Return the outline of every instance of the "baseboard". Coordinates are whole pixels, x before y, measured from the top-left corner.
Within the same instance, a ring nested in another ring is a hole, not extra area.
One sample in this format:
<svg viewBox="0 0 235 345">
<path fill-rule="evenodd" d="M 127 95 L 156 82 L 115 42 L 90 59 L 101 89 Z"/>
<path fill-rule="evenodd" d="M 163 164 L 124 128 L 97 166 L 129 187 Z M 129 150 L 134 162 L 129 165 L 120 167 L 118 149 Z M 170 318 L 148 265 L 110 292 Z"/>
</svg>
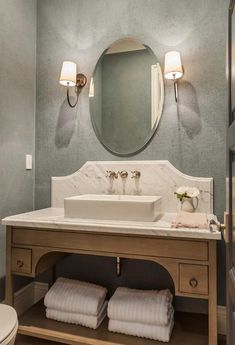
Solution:
<svg viewBox="0 0 235 345">
<path fill-rule="evenodd" d="M 20 315 L 26 311 L 28 309 L 34 304 L 38 302 L 39 300 L 43 298 L 48 290 L 48 284 L 46 283 L 36 282 L 32 282 L 16 292 L 14 296 L 14 307 L 16 310 L 18 315 Z"/>
<path fill-rule="evenodd" d="M 34 304 L 36 303 L 43 298 L 48 290 L 48 284 L 46 283 L 36 282 L 32 282 L 26 286 L 15 293 L 14 306 L 18 314 L 19 315 L 20 315 L 28 309 Z"/>
<path fill-rule="evenodd" d="M 227 317 L 226 312 L 226 307 L 224 306 L 217 306 L 217 321 L 218 333 L 224 335 L 226 335 L 226 321 Z"/>
<path fill-rule="evenodd" d="M 23 288 L 19 290 L 15 293 L 14 299 L 15 301 L 14 306 L 18 314 L 19 315 L 20 315 L 34 304 L 38 302 L 39 300 L 43 298 L 48 290 L 48 284 L 46 283 L 36 282 L 32 282 Z M 224 306 L 217 306 L 217 317 L 218 333 L 224 335 L 226 335 L 226 307 Z"/>
</svg>

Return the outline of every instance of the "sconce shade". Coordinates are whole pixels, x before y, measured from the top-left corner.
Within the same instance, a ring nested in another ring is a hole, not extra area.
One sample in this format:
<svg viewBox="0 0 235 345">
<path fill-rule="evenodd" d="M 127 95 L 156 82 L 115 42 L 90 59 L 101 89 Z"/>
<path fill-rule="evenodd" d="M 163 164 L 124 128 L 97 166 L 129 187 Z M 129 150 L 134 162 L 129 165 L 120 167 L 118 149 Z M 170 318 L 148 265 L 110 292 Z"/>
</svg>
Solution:
<svg viewBox="0 0 235 345">
<path fill-rule="evenodd" d="M 76 85 L 76 82 L 77 68 L 75 63 L 71 61 L 64 61 L 62 67 L 60 77 L 60 84 L 71 87 Z"/>
<path fill-rule="evenodd" d="M 183 75 L 183 70 L 182 66 L 180 53 L 176 51 L 171 51 L 165 54 L 165 63 L 164 74 L 166 79 L 170 79 L 175 80 L 181 78 Z"/>
</svg>

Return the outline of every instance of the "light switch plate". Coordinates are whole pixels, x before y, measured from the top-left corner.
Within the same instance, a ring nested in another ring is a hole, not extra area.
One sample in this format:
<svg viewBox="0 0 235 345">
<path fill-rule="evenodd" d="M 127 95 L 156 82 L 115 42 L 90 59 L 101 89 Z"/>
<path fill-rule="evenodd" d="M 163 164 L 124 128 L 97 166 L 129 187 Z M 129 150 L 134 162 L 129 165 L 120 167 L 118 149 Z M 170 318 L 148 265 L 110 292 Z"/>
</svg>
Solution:
<svg viewBox="0 0 235 345">
<path fill-rule="evenodd" d="M 32 155 L 28 154 L 26 154 L 26 170 L 32 170 Z"/>
</svg>

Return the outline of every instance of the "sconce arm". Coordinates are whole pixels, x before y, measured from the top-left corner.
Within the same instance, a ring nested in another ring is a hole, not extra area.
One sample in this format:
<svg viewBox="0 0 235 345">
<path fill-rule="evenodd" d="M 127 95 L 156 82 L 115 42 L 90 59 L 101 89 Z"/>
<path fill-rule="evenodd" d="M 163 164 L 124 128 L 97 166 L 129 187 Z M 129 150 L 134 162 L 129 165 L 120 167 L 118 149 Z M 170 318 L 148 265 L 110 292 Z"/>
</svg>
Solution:
<svg viewBox="0 0 235 345">
<path fill-rule="evenodd" d="M 69 90 L 69 86 L 67 86 L 67 99 L 69 106 L 73 108 L 77 105 L 78 101 L 79 95 L 81 92 L 83 88 L 86 84 L 87 83 L 87 79 L 85 75 L 80 73 L 81 74 L 77 74 L 76 81 L 76 100 L 74 104 L 71 103 L 70 98 Z"/>
<path fill-rule="evenodd" d="M 69 106 L 73 108 L 77 105 L 79 96 L 80 91 L 79 93 L 77 88 L 76 95 L 76 100 L 74 104 L 72 104 L 70 100 L 69 87 L 67 87 L 67 99 Z"/>
<path fill-rule="evenodd" d="M 175 98 L 175 102 L 178 103 L 178 80 L 174 80 L 174 90 Z"/>
</svg>

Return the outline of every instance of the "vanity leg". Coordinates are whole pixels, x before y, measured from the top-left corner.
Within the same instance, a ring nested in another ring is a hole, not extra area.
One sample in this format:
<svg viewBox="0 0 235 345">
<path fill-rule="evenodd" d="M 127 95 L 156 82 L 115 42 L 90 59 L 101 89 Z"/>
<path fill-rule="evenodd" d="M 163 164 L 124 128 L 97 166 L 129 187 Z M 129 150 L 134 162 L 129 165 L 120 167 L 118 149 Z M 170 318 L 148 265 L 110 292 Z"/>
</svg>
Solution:
<svg viewBox="0 0 235 345">
<path fill-rule="evenodd" d="M 213 240 L 209 241 L 209 287 L 208 316 L 209 328 L 208 326 L 209 332 L 209 345 L 217 345 L 217 282 L 216 273 L 217 269 L 216 254 L 216 241 Z"/>
<path fill-rule="evenodd" d="M 11 272 L 11 254 L 12 234 L 12 228 L 8 226 L 6 230 L 6 268 L 5 287 L 5 303 L 12 306 L 14 305 L 14 300 L 13 281 L 13 276 Z"/>
</svg>

